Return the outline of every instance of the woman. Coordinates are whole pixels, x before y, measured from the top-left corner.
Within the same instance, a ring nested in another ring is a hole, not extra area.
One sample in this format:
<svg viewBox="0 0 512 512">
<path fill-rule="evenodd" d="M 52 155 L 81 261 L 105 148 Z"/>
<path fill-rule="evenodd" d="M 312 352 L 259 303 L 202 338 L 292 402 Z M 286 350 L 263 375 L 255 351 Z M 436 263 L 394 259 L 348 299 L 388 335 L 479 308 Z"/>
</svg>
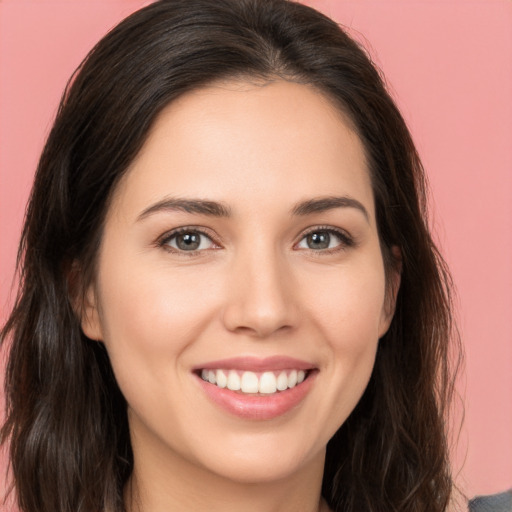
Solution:
<svg viewBox="0 0 512 512">
<path fill-rule="evenodd" d="M 16 495 L 23 512 L 200 510 L 447 511 L 452 489 L 444 424 L 453 382 L 448 358 L 451 334 L 450 279 L 426 227 L 425 187 L 422 167 L 405 124 L 368 57 L 334 22 L 306 6 L 280 0 L 174 0 L 156 2 L 126 19 L 93 48 L 68 87 L 39 164 L 20 248 L 21 285 L 18 300 L 1 337 L 13 340 L 6 377 L 7 417 L 1 440 L 9 442 Z"/>
</svg>

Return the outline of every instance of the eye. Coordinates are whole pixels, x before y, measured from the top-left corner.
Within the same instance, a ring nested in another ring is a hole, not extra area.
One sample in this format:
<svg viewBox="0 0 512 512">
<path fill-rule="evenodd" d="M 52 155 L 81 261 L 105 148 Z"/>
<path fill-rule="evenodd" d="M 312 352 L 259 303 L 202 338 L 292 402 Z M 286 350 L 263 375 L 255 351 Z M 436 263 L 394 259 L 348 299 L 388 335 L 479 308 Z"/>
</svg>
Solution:
<svg viewBox="0 0 512 512">
<path fill-rule="evenodd" d="M 172 232 L 161 241 L 160 245 L 175 251 L 184 252 L 192 252 L 216 248 L 217 246 L 209 236 L 198 230 L 188 228 Z"/>
<path fill-rule="evenodd" d="M 301 240 L 297 246 L 300 249 L 307 249 L 317 251 L 327 250 L 347 247 L 353 245 L 353 242 L 351 238 L 343 232 L 331 228 L 327 229 L 316 229 L 306 234 Z"/>
</svg>

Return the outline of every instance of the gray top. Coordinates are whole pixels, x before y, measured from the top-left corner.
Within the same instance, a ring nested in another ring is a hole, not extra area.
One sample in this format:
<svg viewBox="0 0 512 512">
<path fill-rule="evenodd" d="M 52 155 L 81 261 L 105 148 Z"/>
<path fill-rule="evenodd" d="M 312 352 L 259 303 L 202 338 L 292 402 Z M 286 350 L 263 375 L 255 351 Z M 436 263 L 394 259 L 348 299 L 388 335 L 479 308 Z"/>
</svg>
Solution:
<svg viewBox="0 0 512 512">
<path fill-rule="evenodd" d="M 469 512 L 512 512 L 512 489 L 502 493 L 489 496 L 480 496 L 473 499 L 469 502 Z"/>
</svg>

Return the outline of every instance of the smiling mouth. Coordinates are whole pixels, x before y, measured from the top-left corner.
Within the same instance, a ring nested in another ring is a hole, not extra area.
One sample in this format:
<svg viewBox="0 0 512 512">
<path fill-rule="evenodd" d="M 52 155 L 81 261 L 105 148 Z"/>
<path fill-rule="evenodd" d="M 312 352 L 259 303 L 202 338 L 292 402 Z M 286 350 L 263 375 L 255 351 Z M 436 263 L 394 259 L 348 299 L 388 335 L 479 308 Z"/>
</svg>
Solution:
<svg viewBox="0 0 512 512">
<path fill-rule="evenodd" d="M 303 382 L 308 376 L 311 371 L 292 369 L 288 370 L 259 372 L 219 369 L 202 369 L 197 374 L 205 381 L 220 388 L 225 388 L 241 394 L 251 394 L 272 395 L 295 387 Z"/>
</svg>

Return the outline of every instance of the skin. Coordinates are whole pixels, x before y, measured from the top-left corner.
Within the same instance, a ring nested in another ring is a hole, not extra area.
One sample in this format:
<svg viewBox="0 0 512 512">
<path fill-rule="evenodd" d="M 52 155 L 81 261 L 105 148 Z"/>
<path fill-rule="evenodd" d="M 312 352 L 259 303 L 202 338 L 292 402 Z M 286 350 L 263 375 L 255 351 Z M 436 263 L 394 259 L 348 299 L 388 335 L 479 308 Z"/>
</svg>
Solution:
<svg viewBox="0 0 512 512">
<path fill-rule="evenodd" d="M 320 495 L 326 444 L 354 408 L 365 389 L 372 370 L 379 338 L 386 332 L 392 318 L 394 297 L 389 297 L 375 218 L 373 195 L 362 143 L 342 114 L 324 96 L 306 85 L 279 81 L 262 84 L 241 82 L 220 83 L 187 94 L 169 105 L 157 119 L 142 150 L 116 190 L 106 218 L 96 278 L 88 291 L 82 326 L 87 336 L 105 343 L 119 384 L 127 400 L 135 464 L 126 495 L 128 509 L 149 511 L 186 510 L 271 512 L 328 510 Z M 247 420 L 225 412 L 205 396 L 192 369 L 205 362 L 240 356 L 264 357 L 282 355 L 308 361 L 318 369 L 312 387 L 302 402 L 284 415 L 268 420 Z M 216 216 L 173 209 L 154 209 L 154 205 L 170 198 L 212 200 L 229 209 L 230 216 Z M 342 205 L 300 215 L 291 213 L 299 202 L 336 196 L 354 199 L 364 208 Z M 204 230 L 198 251 L 179 250 L 172 229 Z M 329 249 L 312 248 L 305 235 L 312 230 L 325 235 L 326 230 L 339 230 L 341 235 L 330 234 Z"/>
</svg>

